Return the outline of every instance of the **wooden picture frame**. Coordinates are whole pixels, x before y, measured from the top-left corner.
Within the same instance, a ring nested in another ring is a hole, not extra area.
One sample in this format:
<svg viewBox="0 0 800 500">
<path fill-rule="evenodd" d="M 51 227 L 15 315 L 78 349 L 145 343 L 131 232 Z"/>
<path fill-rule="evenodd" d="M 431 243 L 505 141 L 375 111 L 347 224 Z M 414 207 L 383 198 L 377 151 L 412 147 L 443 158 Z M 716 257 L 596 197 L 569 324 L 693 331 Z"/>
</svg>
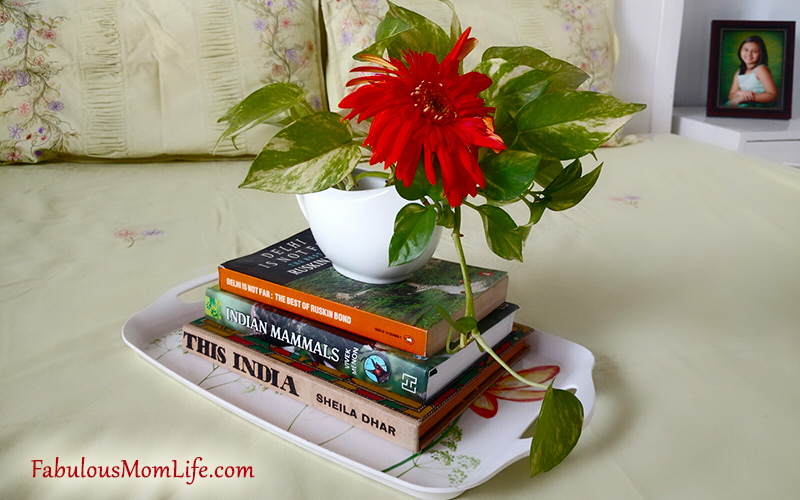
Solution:
<svg viewBox="0 0 800 500">
<path fill-rule="evenodd" d="M 795 21 L 736 21 L 714 20 L 711 29 L 711 47 L 709 61 L 709 78 L 707 104 L 707 116 L 783 119 L 791 119 Z"/>
</svg>

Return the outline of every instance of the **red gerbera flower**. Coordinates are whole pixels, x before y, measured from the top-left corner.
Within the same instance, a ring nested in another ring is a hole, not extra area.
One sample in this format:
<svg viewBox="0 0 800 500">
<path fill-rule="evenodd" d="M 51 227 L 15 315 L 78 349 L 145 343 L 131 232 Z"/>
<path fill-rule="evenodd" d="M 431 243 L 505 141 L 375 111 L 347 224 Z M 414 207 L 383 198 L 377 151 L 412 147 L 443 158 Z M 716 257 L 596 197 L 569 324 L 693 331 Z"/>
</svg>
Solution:
<svg viewBox="0 0 800 500">
<path fill-rule="evenodd" d="M 348 86 L 366 83 L 340 102 L 339 107 L 351 110 L 346 119 L 358 116 L 358 122 L 374 117 L 364 144 L 373 148 L 370 164 L 384 162 L 388 166 L 396 163 L 396 177 L 406 185 L 410 186 L 422 156 L 428 182 L 436 184 L 435 156 L 440 166 L 445 196 L 452 207 L 460 205 L 464 196 L 477 194 L 476 186 L 485 187 L 484 177 L 477 162 L 477 147 L 487 147 L 497 150 L 506 149 L 502 139 L 493 132 L 492 108 L 484 106 L 484 100 L 477 95 L 492 84 L 490 77 L 477 72 L 458 74 L 459 63 L 476 45 L 476 39 L 469 37 L 470 28 L 466 28 L 448 55 L 439 63 L 433 54 L 408 51 L 403 53 L 404 62 L 395 58 L 385 59 L 371 55 L 363 55 L 362 59 L 377 65 L 360 67 L 352 70 L 375 73 L 348 81 Z"/>
</svg>

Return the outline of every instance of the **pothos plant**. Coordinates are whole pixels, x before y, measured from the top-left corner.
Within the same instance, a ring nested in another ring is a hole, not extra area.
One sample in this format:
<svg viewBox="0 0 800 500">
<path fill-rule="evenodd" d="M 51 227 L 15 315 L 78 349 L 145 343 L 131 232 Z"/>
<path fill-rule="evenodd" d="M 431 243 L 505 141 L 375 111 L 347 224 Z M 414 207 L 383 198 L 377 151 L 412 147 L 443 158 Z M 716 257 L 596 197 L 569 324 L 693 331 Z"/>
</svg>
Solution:
<svg viewBox="0 0 800 500">
<path fill-rule="evenodd" d="M 478 43 L 461 25 L 450 0 L 441 0 L 453 11 L 449 34 L 424 16 L 389 2 L 388 12 L 376 30 L 376 42 L 354 57 L 366 64 L 352 70 L 361 74 L 346 84 L 357 88 L 339 103 L 346 115 L 325 111 L 314 112 L 305 101 L 305 93 L 297 84 L 273 83 L 254 92 L 220 118 L 228 124 L 219 141 L 235 138 L 238 134 L 262 122 L 285 125 L 257 155 L 241 187 L 284 193 L 309 193 L 332 187 L 349 189 L 359 181 L 352 171 L 365 156 L 371 164 L 384 163 L 385 171 L 368 171 L 359 175 L 382 175 L 408 203 L 398 212 L 388 253 L 391 266 L 407 263 L 421 255 L 432 238 L 436 224 L 450 229 L 461 267 L 465 288 L 466 316 L 455 320 L 440 308 L 440 313 L 451 326 L 447 350 L 452 353 L 474 340 L 519 381 L 546 391 L 533 434 L 530 457 L 530 476 L 553 469 L 571 452 L 579 438 L 583 422 L 583 406 L 571 392 L 534 383 L 519 375 L 494 353 L 478 331 L 471 285 L 461 241 L 462 207 L 476 211 L 481 217 L 488 247 L 501 258 L 522 261 L 525 241 L 546 210 L 561 211 L 578 204 L 594 186 L 603 165 L 583 175 L 581 159 L 605 143 L 644 105 L 628 103 L 609 95 L 575 90 L 589 76 L 574 66 L 531 47 L 490 47 L 472 71 L 463 71 L 463 59 Z M 520 202 L 528 207 L 528 219 L 519 225 L 503 207 Z"/>
</svg>

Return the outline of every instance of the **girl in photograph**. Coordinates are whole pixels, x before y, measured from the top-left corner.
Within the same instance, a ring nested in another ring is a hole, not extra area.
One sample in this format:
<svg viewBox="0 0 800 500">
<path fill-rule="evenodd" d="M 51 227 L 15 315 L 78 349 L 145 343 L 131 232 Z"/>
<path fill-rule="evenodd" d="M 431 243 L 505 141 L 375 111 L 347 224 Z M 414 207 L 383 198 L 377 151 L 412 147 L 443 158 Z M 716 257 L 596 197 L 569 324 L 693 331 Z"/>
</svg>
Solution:
<svg viewBox="0 0 800 500">
<path fill-rule="evenodd" d="M 733 82 L 728 96 L 729 100 L 726 106 L 740 107 L 763 106 L 776 100 L 778 96 L 777 88 L 768 66 L 768 55 L 763 39 L 759 36 L 750 36 L 743 41 L 738 50 L 738 56 L 740 60 L 739 70 L 734 76 Z"/>
</svg>

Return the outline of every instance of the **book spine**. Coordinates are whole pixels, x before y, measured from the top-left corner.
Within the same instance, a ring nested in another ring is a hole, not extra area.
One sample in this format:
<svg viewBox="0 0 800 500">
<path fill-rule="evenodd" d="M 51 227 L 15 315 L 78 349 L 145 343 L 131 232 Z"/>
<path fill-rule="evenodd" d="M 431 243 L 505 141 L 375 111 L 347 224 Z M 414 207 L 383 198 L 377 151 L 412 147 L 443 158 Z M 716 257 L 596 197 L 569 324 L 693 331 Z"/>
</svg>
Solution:
<svg viewBox="0 0 800 500">
<path fill-rule="evenodd" d="M 219 267 L 219 285 L 221 289 L 256 301 L 301 315 L 410 353 L 425 357 L 435 354 L 428 344 L 428 332 L 420 328 L 318 297 L 223 267 Z"/>
<path fill-rule="evenodd" d="M 419 447 L 419 426 L 417 421 L 368 400 L 312 375 L 300 368 L 300 364 L 289 364 L 276 359 L 277 354 L 265 354 L 254 351 L 236 342 L 236 337 L 222 337 L 190 323 L 184 326 L 183 345 L 187 351 L 278 392 L 331 415 L 407 449 L 417 451 Z"/>
<path fill-rule="evenodd" d="M 403 357 L 374 345 L 374 341 L 364 339 L 327 325 L 223 291 L 217 287 L 211 287 L 206 290 L 206 318 L 249 336 L 248 340 L 258 343 L 293 348 L 318 362 L 323 363 L 345 374 L 418 402 L 426 402 L 427 395 L 429 369 L 415 362 L 411 356 Z M 413 392 L 408 389 L 408 380 L 414 380 Z"/>
</svg>

